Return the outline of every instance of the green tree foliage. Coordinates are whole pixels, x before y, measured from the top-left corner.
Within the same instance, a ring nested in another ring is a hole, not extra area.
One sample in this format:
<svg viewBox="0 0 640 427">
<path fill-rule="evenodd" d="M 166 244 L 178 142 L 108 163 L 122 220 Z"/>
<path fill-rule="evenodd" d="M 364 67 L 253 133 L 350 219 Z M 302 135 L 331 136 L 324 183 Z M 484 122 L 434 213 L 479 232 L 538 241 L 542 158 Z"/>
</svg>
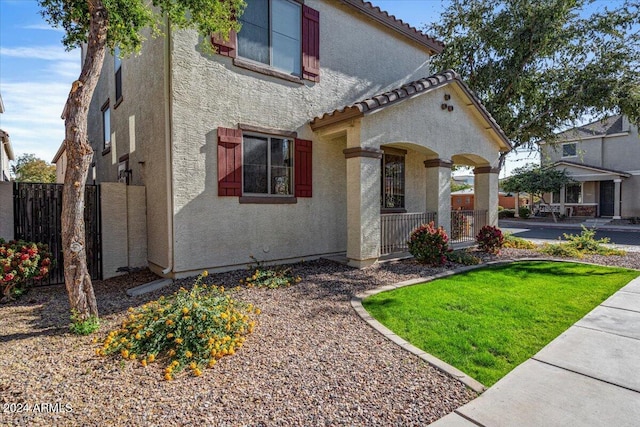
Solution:
<svg viewBox="0 0 640 427">
<path fill-rule="evenodd" d="M 236 17 L 242 14 L 245 4 L 243 0 L 38 0 L 43 17 L 53 26 L 62 28 L 65 33 L 62 42 L 68 49 L 84 46 L 84 60 L 79 78 L 73 82 L 63 113 L 65 122 L 65 139 L 64 144 L 67 161 L 63 194 L 62 225 L 62 247 L 64 255 L 65 282 L 71 309 L 79 322 L 98 315 L 97 305 L 86 262 L 84 222 L 84 188 L 94 151 L 88 141 L 87 126 L 89 105 L 99 78 L 107 49 L 113 53 L 117 46 L 123 55 L 139 52 L 143 42 L 146 27 L 152 35 L 158 35 L 163 28 L 166 32 L 169 26 L 179 29 L 195 29 L 202 37 L 202 44 L 205 48 L 212 33 L 227 39 L 231 30 L 238 30 L 239 26 Z"/>
<path fill-rule="evenodd" d="M 503 129 L 516 148 L 522 146 L 532 148 L 534 143 L 541 140 L 552 141 L 556 130 L 575 125 L 578 120 L 587 115 L 602 117 L 612 113 L 625 113 L 635 124 L 640 122 L 640 2 L 633 0 L 627 0 L 615 7 L 605 2 L 594 4 L 596 0 L 453 0 L 441 16 L 441 20 L 426 29 L 430 34 L 444 41 L 446 45 L 444 52 L 434 57 L 434 65 L 439 69 L 453 69 L 460 73 L 464 80 L 479 97 Z"/>
<path fill-rule="evenodd" d="M 519 192 L 524 192 L 528 193 L 532 196 L 538 196 L 543 203 L 548 205 L 543 196 L 548 193 L 559 192 L 562 187 L 567 184 L 573 182 L 572 178 L 568 174 L 566 170 L 562 170 L 531 165 L 515 169 L 512 175 L 502 181 L 501 186 L 504 191 L 516 193 Z M 555 215 L 552 210 L 554 221 L 556 220 Z"/>
<path fill-rule="evenodd" d="M 12 167 L 12 171 L 15 177 L 15 181 L 21 182 L 44 183 L 54 183 L 56 180 L 56 169 L 55 165 L 50 164 L 43 160 L 36 157 L 35 154 L 24 154 L 18 158 Z"/>
</svg>

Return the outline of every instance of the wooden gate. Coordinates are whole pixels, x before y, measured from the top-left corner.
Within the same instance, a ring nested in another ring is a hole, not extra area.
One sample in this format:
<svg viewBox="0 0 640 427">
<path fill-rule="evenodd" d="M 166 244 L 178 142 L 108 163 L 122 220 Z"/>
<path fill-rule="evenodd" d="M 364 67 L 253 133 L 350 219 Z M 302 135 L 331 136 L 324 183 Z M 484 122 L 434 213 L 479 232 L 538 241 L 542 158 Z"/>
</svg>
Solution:
<svg viewBox="0 0 640 427">
<path fill-rule="evenodd" d="M 63 267 L 64 263 L 61 236 L 61 220 L 63 184 L 21 183 L 15 182 L 14 187 L 14 238 L 34 242 L 44 243 L 48 245 L 55 261 L 55 267 L 51 270 L 48 278 L 37 284 L 41 285 L 64 283 L 64 276 Z M 92 279 L 102 279 L 100 221 L 99 187 L 94 185 L 85 185 L 85 239 L 88 269 Z"/>
</svg>

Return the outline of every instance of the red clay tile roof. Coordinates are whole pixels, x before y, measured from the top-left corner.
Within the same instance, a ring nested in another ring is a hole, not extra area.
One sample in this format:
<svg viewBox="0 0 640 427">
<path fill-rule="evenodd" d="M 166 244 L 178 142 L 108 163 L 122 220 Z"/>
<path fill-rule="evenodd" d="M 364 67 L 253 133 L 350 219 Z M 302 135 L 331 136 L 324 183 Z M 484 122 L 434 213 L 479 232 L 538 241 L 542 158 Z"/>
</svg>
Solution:
<svg viewBox="0 0 640 427">
<path fill-rule="evenodd" d="M 355 103 L 314 118 L 311 122 L 311 128 L 315 130 L 324 126 L 352 118 L 362 116 L 367 113 L 431 91 L 454 82 L 460 86 L 477 109 L 507 146 L 511 148 L 512 146 L 507 136 L 474 93 L 461 79 L 460 75 L 451 69 L 407 84 L 398 88 Z"/>
<path fill-rule="evenodd" d="M 435 54 L 442 52 L 444 48 L 444 43 L 429 36 L 385 11 L 381 10 L 378 6 L 375 6 L 370 2 L 362 0 L 339 0 L 343 3 L 355 9 L 383 25 L 396 31 L 427 47 Z"/>
</svg>

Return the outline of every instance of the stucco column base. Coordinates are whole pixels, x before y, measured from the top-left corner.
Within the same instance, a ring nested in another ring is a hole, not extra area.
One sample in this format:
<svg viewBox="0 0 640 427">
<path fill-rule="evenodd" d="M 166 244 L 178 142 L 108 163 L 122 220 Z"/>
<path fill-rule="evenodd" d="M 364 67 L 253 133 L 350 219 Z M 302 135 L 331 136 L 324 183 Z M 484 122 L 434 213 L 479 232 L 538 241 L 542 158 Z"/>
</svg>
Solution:
<svg viewBox="0 0 640 427">
<path fill-rule="evenodd" d="M 380 254 L 380 188 L 382 151 L 377 149 L 358 147 L 352 147 L 344 150 L 346 160 L 347 178 L 347 257 L 351 266 L 363 268 L 376 262 Z"/>
<path fill-rule="evenodd" d="M 488 212 L 487 217 L 487 225 L 498 226 L 498 201 L 499 169 L 488 167 L 477 167 L 473 170 L 475 175 L 474 182 L 474 210 L 485 210 Z"/>
<path fill-rule="evenodd" d="M 450 160 L 436 159 L 431 159 L 424 162 L 426 169 L 426 212 L 435 212 L 437 225 L 442 227 L 446 230 L 447 234 L 451 234 L 451 186 L 450 188 L 452 163 Z"/>
<path fill-rule="evenodd" d="M 351 267 L 357 268 L 360 269 L 366 268 L 374 264 L 378 261 L 378 258 L 370 258 L 372 259 L 360 260 L 352 259 L 348 259 L 347 265 Z"/>
</svg>

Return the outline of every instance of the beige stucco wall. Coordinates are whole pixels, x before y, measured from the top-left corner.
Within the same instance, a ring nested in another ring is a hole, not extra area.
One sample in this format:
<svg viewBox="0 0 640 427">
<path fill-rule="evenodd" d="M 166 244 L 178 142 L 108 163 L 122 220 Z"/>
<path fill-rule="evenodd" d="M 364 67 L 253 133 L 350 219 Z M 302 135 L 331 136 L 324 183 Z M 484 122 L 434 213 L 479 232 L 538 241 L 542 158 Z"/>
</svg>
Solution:
<svg viewBox="0 0 640 427">
<path fill-rule="evenodd" d="M 122 59 L 122 102 L 116 106 L 115 93 L 114 57 L 107 55 L 89 112 L 89 137 L 94 149 L 97 174 L 96 182 L 116 182 L 119 157 L 129 154 L 129 167 L 132 171 L 130 184 L 146 187 L 146 205 L 149 214 L 147 220 L 149 261 L 163 269 L 170 266 L 169 232 L 170 228 L 168 177 L 168 136 L 170 106 L 166 95 L 169 89 L 166 73 L 168 58 L 166 52 L 169 42 L 167 38 L 162 37 L 156 38 L 148 37 L 140 54 Z M 110 99 L 112 147 L 110 151 L 103 154 L 102 143 L 102 105 Z"/>
<path fill-rule="evenodd" d="M 0 182 L 0 238 L 7 240 L 7 241 L 13 239 L 14 235 L 13 197 L 13 182 Z"/>
<path fill-rule="evenodd" d="M 304 3 L 320 12 L 321 38 L 321 82 L 298 84 L 235 67 L 230 58 L 205 54 L 195 47 L 199 41 L 194 32 L 174 33 L 172 54 L 173 100 L 173 158 L 175 272 L 181 273 L 250 262 L 250 254 L 262 260 L 279 260 L 346 251 L 346 162 L 343 155 L 344 139 L 322 140 L 309 129 L 308 123 L 316 116 L 430 74 L 427 52 L 414 43 L 372 22 L 336 1 L 311 0 Z M 217 197 L 216 131 L 219 126 L 235 128 L 239 123 L 298 132 L 299 138 L 313 139 L 313 198 L 300 198 L 294 205 L 240 205 L 237 197 Z"/>
<path fill-rule="evenodd" d="M 141 186 L 127 186 L 121 183 L 102 183 L 100 187 L 101 208 L 102 246 L 102 257 L 103 275 L 104 279 L 127 273 L 118 269 L 123 267 L 138 268 L 147 266 L 147 239 L 145 197 L 145 188 Z"/>
<path fill-rule="evenodd" d="M 622 196 L 621 209 L 621 217 L 640 217 L 640 173 L 624 180 L 621 185 Z"/>
<path fill-rule="evenodd" d="M 378 148 L 388 143 L 407 143 L 423 147 L 424 158 L 438 158 L 449 160 L 458 155 L 473 154 L 483 159 L 478 161 L 479 166 L 496 166 L 499 158 L 499 148 L 486 133 L 479 131 L 485 127 L 473 113 L 473 107 L 467 107 L 452 84 L 367 115 L 362 120 L 362 146 Z M 442 110 L 441 105 L 444 101 L 444 94 L 451 94 L 451 99 L 445 102 L 454 107 L 453 111 Z"/>
</svg>

